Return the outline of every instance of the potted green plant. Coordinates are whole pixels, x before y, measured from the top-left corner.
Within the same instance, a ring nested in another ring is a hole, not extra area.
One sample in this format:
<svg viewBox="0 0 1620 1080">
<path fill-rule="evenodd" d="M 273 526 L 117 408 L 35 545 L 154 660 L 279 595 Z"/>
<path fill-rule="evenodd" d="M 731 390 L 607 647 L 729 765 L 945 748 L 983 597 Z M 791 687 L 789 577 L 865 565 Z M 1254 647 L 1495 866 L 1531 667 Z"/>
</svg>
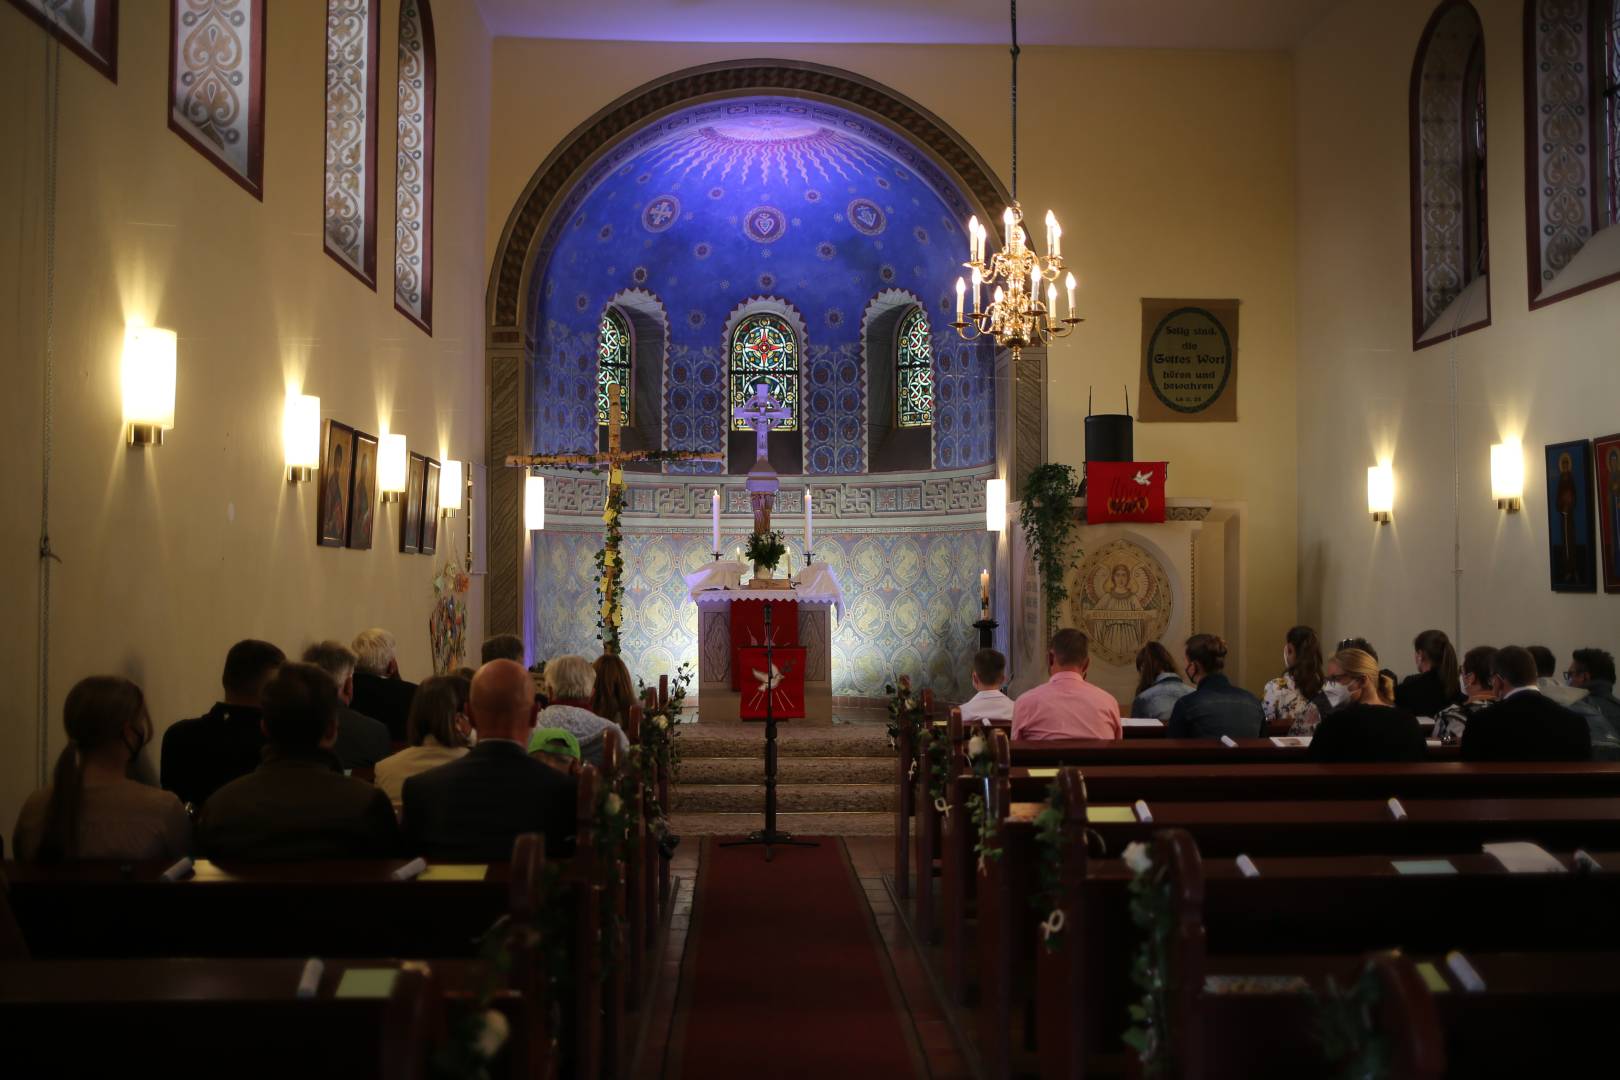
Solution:
<svg viewBox="0 0 1620 1080">
<path fill-rule="evenodd" d="M 753 532 L 750 536 L 744 552 L 753 564 L 754 575 L 764 580 L 771 580 L 774 576 L 774 571 L 786 553 L 786 547 L 783 534 L 775 531 L 764 533 Z"/>
</svg>

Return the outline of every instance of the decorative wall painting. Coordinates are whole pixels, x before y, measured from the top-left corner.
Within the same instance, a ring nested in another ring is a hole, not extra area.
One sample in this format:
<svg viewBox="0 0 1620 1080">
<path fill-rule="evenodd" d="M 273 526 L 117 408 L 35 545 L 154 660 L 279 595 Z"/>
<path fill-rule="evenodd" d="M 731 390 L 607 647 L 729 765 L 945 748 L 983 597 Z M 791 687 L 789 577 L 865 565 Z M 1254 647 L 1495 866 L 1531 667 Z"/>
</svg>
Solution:
<svg viewBox="0 0 1620 1080">
<path fill-rule="evenodd" d="M 423 503 L 427 460 L 423 455 L 412 452 L 409 456 L 409 460 L 406 489 L 401 517 L 400 548 L 401 553 L 415 553 L 419 552 L 423 514 Z"/>
<path fill-rule="evenodd" d="M 170 25 L 169 127 L 255 197 L 263 199 L 265 0 L 173 0 Z"/>
<path fill-rule="evenodd" d="M 440 463 L 434 459 L 428 458 L 426 462 L 423 506 L 421 522 L 420 553 L 430 555 L 435 554 L 440 516 L 438 507 L 439 501 Z"/>
<path fill-rule="evenodd" d="M 118 0 L 11 0 L 12 5 L 39 24 L 108 79 L 117 82 Z"/>
<path fill-rule="evenodd" d="M 350 491 L 354 473 L 354 453 L 355 433 L 352 428 L 334 420 L 327 420 L 324 434 L 317 517 L 318 526 L 317 541 L 320 546 L 343 547 L 347 541 L 349 518 Z"/>
<path fill-rule="evenodd" d="M 1596 508 L 1599 525 L 1599 547 L 1604 593 L 1620 593 L 1620 432 L 1594 440 L 1594 456 L 1596 464 L 1597 486 Z"/>
<path fill-rule="evenodd" d="M 1546 445 L 1547 500 L 1549 529 L 1550 585 L 1554 592 L 1592 592 L 1596 591 L 1592 489 L 1592 444 L 1585 440 Z"/>
<path fill-rule="evenodd" d="M 377 499 L 376 475 L 378 442 L 376 437 L 356 430 L 354 434 L 354 466 L 350 500 L 347 545 L 351 549 L 370 550 L 373 540 Z"/>
</svg>

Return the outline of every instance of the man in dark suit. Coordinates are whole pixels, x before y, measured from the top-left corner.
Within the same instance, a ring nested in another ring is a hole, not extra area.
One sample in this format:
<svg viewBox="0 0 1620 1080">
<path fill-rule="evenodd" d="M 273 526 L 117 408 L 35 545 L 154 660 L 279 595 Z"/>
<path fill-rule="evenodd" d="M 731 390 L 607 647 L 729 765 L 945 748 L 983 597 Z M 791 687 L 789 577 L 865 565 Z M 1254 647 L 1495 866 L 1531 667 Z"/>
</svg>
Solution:
<svg viewBox="0 0 1620 1080">
<path fill-rule="evenodd" d="M 1460 746 L 1464 760 L 1529 761 L 1583 761 L 1591 758 L 1591 739 L 1587 724 L 1583 718 L 1542 695 L 1537 685 L 1537 670 L 1534 658 L 1526 648 L 1511 645 L 1498 651 L 1493 666 L 1492 686 L 1499 702 L 1477 713 L 1468 723 Z"/>
<path fill-rule="evenodd" d="M 388 857 L 399 853 L 399 834 L 390 799 L 384 792 L 363 781 L 343 776 L 329 750 L 337 737 L 337 690 L 329 674 L 312 664 L 286 664 L 263 690 L 263 723 L 268 743 L 263 761 L 256 770 L 221 787 L 208 802 L 197 825 L 197 848 L 202 855 L 219 860 L 266 861 Z"/>
<path fill-rule="evenodd" d="M 400 676 L 396 653 L 397 641 L 389 631 L 379 628 L 372 628 L 357 634 L 351 646 L 357 658 L 350 708 L 380 722 L 387 727 L 393 744 L 403 745 L 408 741 L 407 724 L 410 706 L 416 690 L 416 684 L 404 681 Z"/>
<path fill-rule="evenodd" d="M 303 654 L 303 661 L 319 667 L 332 677 L 338 689 L 337 737 L 332 750 L 342 769 L 369 768 L 393 752 L 390 733 L 384 724 L 351 708 L 357 659 L 355 653 L 340 642 L 328 640 L 311 645 Z"/>
<path fill-rule="evenodd" d="M 163 734 L 159 782 L 164 789 L 174 792 L 182 802 L 199 808 L 221 785 L 253 771 L 259 765 L 264 741 L 259 703 L 261 691 L 286 659 L 277 645 L 249 638 L 233 645 L 227 655 L 222 676 L 223 699 L 204 716 L 175 722 Z"/>
<path fill-rule="evenodd" d="M 577 782 L 528 755 L 527 748 L 538 710 L 528 672 L 517 662 L 501 659 L 482 666 L 473 680 L 467 714 L 478 736 L 476 745 L 463 757 L 405 780 L 403 791 L 403 820 L 408 843 L 414 852 L 431 859 L 483 862 L 510 859 L 514 837 L 527 832 L 544 832 L 550 857 L 571 854 L 575 830 Z"/>
</svg>

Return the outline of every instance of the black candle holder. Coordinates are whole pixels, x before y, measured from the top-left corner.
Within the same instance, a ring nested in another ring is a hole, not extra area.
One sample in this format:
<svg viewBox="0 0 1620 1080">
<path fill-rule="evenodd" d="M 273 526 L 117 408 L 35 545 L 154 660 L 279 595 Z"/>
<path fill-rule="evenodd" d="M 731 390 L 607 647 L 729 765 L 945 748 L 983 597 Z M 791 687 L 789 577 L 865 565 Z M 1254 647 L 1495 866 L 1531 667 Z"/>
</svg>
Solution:
<svg viewBox="0 0 1620 1080">
<path fill-rule="evenodd" d="M 993 648 L 993 634 L 1000 624 L 995 620 L 986 616 L 972 624 L 979 632 L 979 644 L 981 649 L 988 649 Z"/>
</svg>

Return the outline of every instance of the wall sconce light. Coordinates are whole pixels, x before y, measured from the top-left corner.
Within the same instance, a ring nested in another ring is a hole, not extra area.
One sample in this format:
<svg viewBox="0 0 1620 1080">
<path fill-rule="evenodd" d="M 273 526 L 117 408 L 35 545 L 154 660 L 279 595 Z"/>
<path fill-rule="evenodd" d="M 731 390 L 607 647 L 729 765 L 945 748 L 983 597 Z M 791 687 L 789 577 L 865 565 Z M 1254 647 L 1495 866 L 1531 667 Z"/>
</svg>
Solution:
<svg viewBox="0 0 1620 1080">
<path fill-rule="evenodd" d="M 1003 532 L 1006 527 L 1007 492 L 1005 479 L 994 478 L 986 481 L 986 532 Z"/>
<path fill-rule="evenodd" d="M 1522 445 L 1515 440 L 1492 445 L 1490 452 L 1492 495 L 1499 509 L 1508 512 L 1517 512 L 1521 510 L 1524 484 L 1524 462 Z"/>
<path fill-rule="evenodd" d="M 545 476 L 531 473 L 525 477 L 524 498 L 524 511 L 525 527 L 530 531 L 542 531 L 545 527 Z"/>
<path fill-rule="evenodd" d="M 286 399 L 283 426 L 284 452 L 289 484 L 303 483 L 312 479 L 320 461 L 320 400 L 317 396 L 294 393 L 289 393 Z"/>
<path fill-rule="evenodd" d="M 441 464 L 441 474 L 439 490 L 439 508 L 446 517 L 460 511 L 463 505 L 464 485 L 463 474 L 463 463 L 458 460 L 445 459 Z"/>
<path fill-rule="evenodd" d="M 123 419 L 127 427 L 127 441 L 130 446 L 162 445 L 164 431 L 173 428 L 175 411 L 177 336 L 173 330 L 145 327 L 127 327 L 125 336 L 122 360 Z"/>
<path fill-rule="evenodd" d="M 377 481 L 383 503 L 399 502 L 407 483 L 408 467 L 407 438 L 401 434 L 384 434 L 380 436 L 377 465 Z"/>
<path fill-rule="evenodd" d="M 1394 478 L 1391 464 L 1379 464 L 1367 469 L 1367 508 L 1373 519 L 1381 525 L 1391 522 L 1394 497 Z"/>
</svg>

